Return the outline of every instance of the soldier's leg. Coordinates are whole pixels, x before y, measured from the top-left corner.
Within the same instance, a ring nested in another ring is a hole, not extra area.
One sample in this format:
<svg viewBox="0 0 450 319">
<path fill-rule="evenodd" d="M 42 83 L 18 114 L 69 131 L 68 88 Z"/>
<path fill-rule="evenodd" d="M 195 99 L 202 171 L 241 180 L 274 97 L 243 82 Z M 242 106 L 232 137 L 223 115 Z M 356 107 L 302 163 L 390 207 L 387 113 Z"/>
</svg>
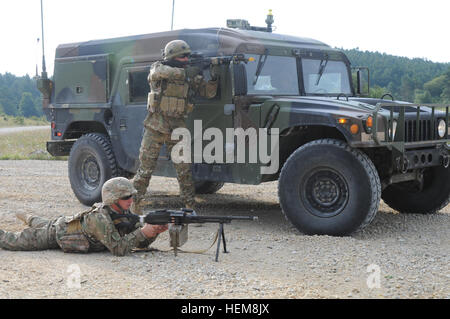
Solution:
<svg viewBox="0 0 450 319">
<path fill-rule="evenodd" d="M 180 196 L 184 204 L 184 207 L 187 208 L 195 209 L 195 189 L 193 180 L 192 175 L 192 163 L 178 163 L 173 162 L 175 168 L 177 173 L 177 177 L 180 189 Z M 166 142 L 166 146 L 167 144 L 169 154 L 171 153 L 172 149 L 176 142 L 171 140 Z"/>
<path fill-rule="evenodd" d="M 15 214 L 17 218 L 24 222 L 27 226 L 34 228 L 36 228 L 45 227 L 50 221 L 47 219 L 30 214 L 24 213 L 22 212 L 18 212 Z"/>
<path fill-rule="evenodd" d="M 47 219 L 37 216 L 32 215 L 28 215 L 27 224 L 32 228 L 40 228 L 48 226 L 48 225 L 50 221 Z"/>
<path fill-rule="evenodd" d="M 52 222 L 48 221 L 43 227 L 35 228 L 28 228 L 20 232 L 9 232 L 0 230 L 0 247 L 7 250 L 22 251 L 31 251 L 38 250 L 55 249 L 59 248 L 56 241 L 56 232 Z"/>
<path fill-rule="evenodd" d="M 132 181 L 133 184 L 137 191 L 134 204 L 134 211 L 136 214 L 140 214 L 140 204 L 146 193 L 153 172 L 156 166 L 160 150 L 164 142 L 164 134 L 151 129 L 145 129 L 141 145 L 139 158 L 140 162 L 140 165 L 137 172 Z"/>
</svg>

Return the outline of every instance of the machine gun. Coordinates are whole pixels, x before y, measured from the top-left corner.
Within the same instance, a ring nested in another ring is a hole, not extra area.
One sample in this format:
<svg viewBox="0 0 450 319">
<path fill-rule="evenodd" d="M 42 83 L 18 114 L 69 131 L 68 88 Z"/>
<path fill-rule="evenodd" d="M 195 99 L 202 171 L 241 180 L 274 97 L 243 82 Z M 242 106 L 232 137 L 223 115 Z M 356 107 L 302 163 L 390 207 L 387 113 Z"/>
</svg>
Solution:
<svg viewBox="0 0 450 319">
<path fill-rule="evenodd" d="M 193 52 L 190 57 L 188 65 L 199 66 L 203 66 L 203 68 L 205 68 L 211 65 L 217 65 L 228 64 L 232 61 L 236 63 L 241 62 L 247 63 L 248 59 L 245 58 L 244 54 L 236 54 L 229 56 L 219 56 L 213 57 L 207 56 L 197 52 Z"/>
<path fill-rule="evenodd" d="M 191 54 L 188 64 L 187 71 L 188 76 L 192 77 L 192 76 L 200 73 L 204 70 L 208 68 L 211 70 L 215 68 L 219 68 L 222 65 L 229 65 L 231 62 L 236 63 L 242 62 L 247 63 L 249 60 L 242 54 L 236 54 L 228 56 L 214 56 L 216 57 L 207 56 L 197 52 Z"/>
<path fill-rule="evenodd" d="M 197 223 L 201 224 L 206 223 L 219 223 L 218 235 L 221 238 L 218 238 L 215 261 L 218 261 L 218 257 L 220 248 L 220 241 L 223 240 L 224 253 L 227 253 L 225 236 L 224 231 L 224 223 L 229 224 L 233 220 L 250 220 L 255 221 L 259 218 L 255 216 L 198 216 L 194 210 L 184 208 L 178 211 L 176 210 L 169 210 L 165 209 L 163 210 L 147 211 L 145 215 L 127 214 L 120 214 L 113 212 L 109 213 L 113 221 L 125 218 L 129 221 L 127 222 L 122 221 L 115 224 L 116 228 L 121 229 L 125 232 L 128 233 L 132 231 L 138 223 L 142 226 L 145 224 L 162 225 L 172 223 L 176 226 L 181 226 L 189 224 Z M 175 256 L 177 256 L 178 240 L 175 240 L 174 249 Z M 179 236 L 178 232 L 175 236 Z"/>
</svg>

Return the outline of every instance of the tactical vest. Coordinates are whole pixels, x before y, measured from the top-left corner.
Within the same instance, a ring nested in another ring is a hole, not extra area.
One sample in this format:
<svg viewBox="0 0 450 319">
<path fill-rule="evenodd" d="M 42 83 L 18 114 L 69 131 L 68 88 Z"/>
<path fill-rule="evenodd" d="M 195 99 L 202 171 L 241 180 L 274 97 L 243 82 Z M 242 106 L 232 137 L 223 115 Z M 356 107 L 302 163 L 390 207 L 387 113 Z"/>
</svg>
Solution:
<svg viewBox="0 0 450 319">
<path fill-rule="evenodd" d="M 69 253 L 87 253 L 90 248 L 90 244 L 88 239 L 83 232 L 81 222 L 83 217 L 94 210 L 99 208 L 98 206 L 94 206 L 91 208 L 83 212 L 77 214 L 73 216 L 63 217 L 57 222 L 56 229 L 56 240 L 58 244 L 64 252 Z"/>
<path fill-rule="evenodd" d="M 182 117 L 191 112 L 193 108 L 192 104 L 188 102 L 189 84 L 186 78 L 186 73 L 184 69 L 172 67 L 164 65 L 160 62 L 157 62 L 152 65 L 148 78 L 151 90 L 151 91 L 148 95 L 148 108 L 150 113 L 161 113 L 166 116 L 171 117 Z"/>
</svg>

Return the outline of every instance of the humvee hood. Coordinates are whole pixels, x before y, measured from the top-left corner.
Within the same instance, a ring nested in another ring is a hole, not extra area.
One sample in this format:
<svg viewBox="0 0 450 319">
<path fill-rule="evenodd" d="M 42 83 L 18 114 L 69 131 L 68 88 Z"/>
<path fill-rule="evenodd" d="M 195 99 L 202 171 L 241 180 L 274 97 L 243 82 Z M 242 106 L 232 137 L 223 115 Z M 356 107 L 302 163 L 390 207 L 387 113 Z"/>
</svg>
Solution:
<svg viewBox="0 0 450 319">
<path fill-rule="evenodd" d="M 353 113 L 372 113 L 376 107 L 373 105 L 349 99 L 348 102 L 345 97 L 341 97 L 338 99 L 335 97 L 310 97 L 301 96 L 297 97 L 277 97 L 272 100 L 274 103 L 279 102 L 290 103 L 294 113 L 296 109 L 303 111 L 310 109 L 316 111 L 318 110 L 326 112 L 332 112 L 339 111 L 340 113 L 344 112 Z"/>
</svg>

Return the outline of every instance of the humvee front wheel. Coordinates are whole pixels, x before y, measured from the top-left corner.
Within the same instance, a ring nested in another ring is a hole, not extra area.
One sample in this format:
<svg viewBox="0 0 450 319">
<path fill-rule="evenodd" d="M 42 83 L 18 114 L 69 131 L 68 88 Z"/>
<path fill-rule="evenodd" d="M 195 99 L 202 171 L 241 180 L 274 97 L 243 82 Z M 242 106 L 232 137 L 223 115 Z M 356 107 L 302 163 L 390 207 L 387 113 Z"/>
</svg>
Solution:
<svg viewBox="0 0 450 319">
<path fill-rule="evenodd" d="M 382 198 L 387 205 L 401 213 L 406 213 L 429 214 L 434 213 L 447 206 L 450 202 L 450 167 L 444 168 L 443 166 L 427 168 L 423 173 L 423 179 L 422 183 L 416 182 L 406 182 L 389 185 L 382 193 Z"/>
<path fill-rule="evenodd" d="M 282 168 L 278 184 L 280 204 L 283 212 L 287 218 L 297 229 L 306 234 L 318 234 L 338 236 L 348 235 L 365 227 L 371 222 L 377 213 L 381 192 L 381 187 L 379 177 L 375 167 L 369 158 L 363 153 L 350 147 L 344 142 L 332 139 L 323 139 L 311 142 L 300 147 L 290 156 Z"/>
<path fill-rule="evenodd" d="M 69 177 L 72 189 L 75 195 L 81 203 L 90 206 L 97 202 L 101 202 L 101 190 L 104 183 L 109 179 L 118 175 L 118 171 L 116 162 L 109 139 L 105 135 L 97 133 L 88 133 L 79 138 L 74 144 L 71 150 L 68 163 Z"/>
</svg>

